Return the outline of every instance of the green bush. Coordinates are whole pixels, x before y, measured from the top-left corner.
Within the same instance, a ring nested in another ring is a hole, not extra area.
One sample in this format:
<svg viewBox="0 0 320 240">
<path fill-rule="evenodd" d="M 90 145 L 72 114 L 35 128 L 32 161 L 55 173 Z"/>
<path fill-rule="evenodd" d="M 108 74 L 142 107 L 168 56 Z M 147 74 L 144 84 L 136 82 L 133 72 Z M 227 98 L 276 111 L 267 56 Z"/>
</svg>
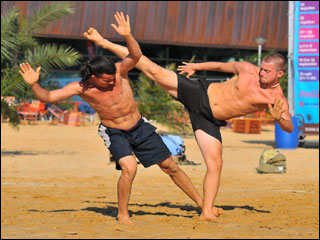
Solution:
<svg viewBox="0 0 320 240">
<path fill-rule="evenodd" d="M 143 73 L 141 73 L 135 86 L 133 86 L 134 91 L 137 96 L 138 108 L 141 114 L 145 117 L 150 120 L 154 120 L 159 123 L 167 127 L 171 132 L 178 133 L 183 133 L 187 132 L 190 133 L 190 127 L 188 124 L 189 116 L 183 105 L 172 97 L 156 83 L 152 81 Z M 171 64 L 169 67 L 174 69 L 176 64 Z"/>
</svg>

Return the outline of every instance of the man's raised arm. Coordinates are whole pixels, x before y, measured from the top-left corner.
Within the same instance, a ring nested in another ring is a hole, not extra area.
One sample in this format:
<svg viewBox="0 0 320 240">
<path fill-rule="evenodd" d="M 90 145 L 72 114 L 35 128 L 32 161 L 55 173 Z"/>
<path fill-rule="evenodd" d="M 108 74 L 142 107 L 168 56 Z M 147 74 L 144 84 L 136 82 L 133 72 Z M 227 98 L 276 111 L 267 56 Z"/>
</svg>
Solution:
<svg viewBox="0 0 320 240">
<path fill-rule="evenodd" d="M 41 67 L 38 67 L 35 72 L 31 67 L 29 63 L 24 63 L 20 64 L 21 71 L 19 71 L 20 74 L 23 78 L 30 86 L 36 98 L 42 102 L 47 102 L 45 103 L 61 101 L 69 98 L 79 93 L 79 84 L 75 82 L 69 84 L 63 88 L 57 90 L 49 91 L 40 86 L 39 81 L 38 83 Z"/>
<path fill-rule="evenodd" d="M 227 72 L 232 73 L 239 74 L 239 72 L 245 70 L 245 68 L 253 64 L 251 64 L 247 62 L 239 62 L 236 61 L 232 62 L 226 62 L 228 63 L 220 62 L 209 62 L 197 63 L 193 63 L 181 62 L 185 65 L 179 65 L 177 69 L 181 75 L 182 74 L 187 73 L 188 78 L 192 75 L 197 71 L 207 70 L 208 71 L 214 71 Z"/>
<path fill-rule="evenodd" d="M 130 26 L 130 20 L 128 15 L 126 15 L 126 20 L 122 12 L 120 13 L 117 12 L 115 15 L 115 18 L 119 26 L 112 24 L 110 25 L 122 36 L 123 36 L 127 43 L 127 48 L 123 47 L 120 47 L 116 44 L 114 44 L 101 36 L 94 28 L 90 28 L 88 31 L 83 34 L 87 39 L 93 41 L 97 45 L 105 49 L 109 50 L 113 52 L 117 55 L 123 60 L 121 63 L 121 72 L 125 73 L 134 68 L 137 63 L 142 55 L 140 47 L 136 40 L 132 37 Z"/>
</svg>

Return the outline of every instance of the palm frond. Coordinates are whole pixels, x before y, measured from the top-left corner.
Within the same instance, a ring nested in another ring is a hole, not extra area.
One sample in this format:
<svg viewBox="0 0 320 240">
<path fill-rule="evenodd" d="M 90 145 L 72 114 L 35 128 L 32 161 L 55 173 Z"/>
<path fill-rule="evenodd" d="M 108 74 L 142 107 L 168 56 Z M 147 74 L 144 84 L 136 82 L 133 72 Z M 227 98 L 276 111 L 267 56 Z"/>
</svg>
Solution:
<svg viewBox="0 0 320 240">
<path fill-rule="evenodd" d="M 28 62 L 34 69 L 39 66 L 42 66 L 41 80 L 45 74 L 46 75 L 48 70 L 57 69 L 57 68 L 62 69 L 79 64 L 79 60 L 82 56 L 77 51 L 70 47 L 63 45 L 49 44 L 38 46 L 32 49 L 28 49 L 25 54 L 23 62 Z M 2 71 L 3 73 L 1 84 L 1 95 L 5 96 L 10 95 L 18 96 L 22 98 L 34 98 L 33 94 L 29 86 L 24 82 L 22 78 L 18 72 L 18 66 L 15 66 L 9 71 L 7 67 L 6 70 Z"/>
<path fill-rule="evenodd" d="M 71 47 L 63 45 L 51 44 L 46 44 L 35 47 L 32 50 L 28 49 L 24 57 L 25 61 L 29 62 L 32 67 L 36 67 L 40 66 L 44 69 L 50 70 L 59 68 L 60 69 L 65 69 L 65 68 L 79 64 L 79 59 L 83 56 L 76 51 L 76 50 Z"/>
<path fill-rule="evenodd" d="M 19 100 L 22 101 L 33 99 L 36 99 L 33 92 L 31 88 L 27 83 L 22 80 L 18 81 L 17 81 L 14 88 L 12 90 L 10 94 L 16 96 L 18 96 Z"/>
<path fill-rule="evenodd" d="M 13 53 L 16 52 L 19 44 L 15 37 L 15 33 L 16 33 L 18 28 L 17 24 L 17 20 L 19 13 L 19 9 L 15 7 L 13 9 L 3 16 L 1 18 L 1 62 L 3 62 L 3 58 L 10 59 Z"/>
<path fill-rule="evenodd" d="M 25 35 L 20 32 L 16 37 L 20 44 L 20 51 L 23 52 L 26 50 L 24 49 L 30 49 L 35 47 L 39 44 L 37 40 L 37 39 L 30 35 Z"/>
<path fill-rule="evenodd" d="M 15 107 L 14 106 L 10 106 L 6 101 L 2 100 L 1 101 L 1 115 L 3 118 L 4 119 L 9 119 L 9 124 L 13 127 L 18 130 L 18 126 L 20 123 L 20 118 L 18 113 Z"/>
<path fill-rule="evenodd" d="M 40 66 L 42 67 L 40 79 L 45 75 L 48 70 L 55 69 L 62 69 L 79 64 L 79 60 L 82 56 L 75 50 L 70 47 L 62 45 L 40 45 L 33 36 L 34 32 L 39 32 L 49 24 L 73 13 L 73 9 L 71 7 L 71 3 L 63 2 L 50 4 L 40 8 L 30 15 L 31 19 L 21 16 L 19 9 L 15 7 L 1 18 L 1 96 L 14 96 L 21 99 L 34 99 L 33 93 L 29 85 L 23 79 L 18 72 L 19 68 L 19 63 L 25 62 L 29 62 L 33 68 Z M 10 123 L 14 126 L 19 125 L 19 116 L 16 109 L 1 101 L 1 113 L 3 117 L 8 118 Z"/>
<path fill-rule="evenodd" d="M 73 9 L 71 8 L 72 4 L 71 2 L 56 2 L 49 5 L 46 5 L 37 9 L 35 13 L 31 13 L 32 17 L 25 26 L 25 28 L 21 30 L 27 34 L 37 31 L 40 31 L 44 29 L 47 25 L 64 17 L 67 16 L 71 15 L 73 13 Z"/>
<path fill-rule="evenodd" d="M 2 71 L 1 84 L 1 95 L 4 96 L 14 96 L 12 92 L 15 88 L 18 83 L 24 81 L 18 72 L 17 67 L 13 67 L 12 69 L 8 69 L 8 68 Z"/>
</svg>

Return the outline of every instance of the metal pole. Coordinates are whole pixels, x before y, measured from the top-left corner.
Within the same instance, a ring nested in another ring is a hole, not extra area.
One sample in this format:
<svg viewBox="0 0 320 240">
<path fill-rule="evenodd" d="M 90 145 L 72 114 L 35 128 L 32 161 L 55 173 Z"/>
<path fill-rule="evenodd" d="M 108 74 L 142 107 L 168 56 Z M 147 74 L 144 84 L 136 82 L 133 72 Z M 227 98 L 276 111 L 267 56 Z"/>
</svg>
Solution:
<svg viewBox="0 0 320 240">
<path fill-rule="evenodd" d="M 258 64 L 259 68 L 261 64 L 261 54 L 262 46 L 260 43 L 258 46 Z"/>
<path fill-rule="evenodd" d="M 289 1 L 288 26 L 288 95 L 289 111 L 292 116 L 294 116 L 294 69 L 293 65 L 294 43 L 294 14 L 295 8 L 294 10 L 295 5 L 294 1 Z"/>
<path fill-rule="evenodd" d="M 258 37 L 254 39 L 255 41 L 258 45 L 258 64 L 259 68 L 261 64 L 261 59 L 262 45 L 266 43 L 267 39 L 266 39 L 263 37 Z"/>
</svg>

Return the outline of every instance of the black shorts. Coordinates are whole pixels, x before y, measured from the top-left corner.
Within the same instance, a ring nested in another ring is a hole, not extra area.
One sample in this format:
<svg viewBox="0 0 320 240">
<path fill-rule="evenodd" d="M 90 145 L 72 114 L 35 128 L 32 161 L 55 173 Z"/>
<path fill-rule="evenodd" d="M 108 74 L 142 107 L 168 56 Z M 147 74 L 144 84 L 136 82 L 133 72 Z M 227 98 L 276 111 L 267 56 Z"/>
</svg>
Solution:
<svg viewBox="0 0 320 240">
<path fill-rule="evenodd" d="M 184 75 L 177 74 L 178 82 L 178 96 L 177 100 L 181 102 L 187 109 L 189 113 L 191 122 L 192 123 L 193 131 L 200 129 L 222 142 L 220 130 L 220 126 L 225 126 L 227 121 L 222 121 L 214 118 L 211 109 L 207 92 L 209 85 L 208 81 L 203 77 L 198 80 L 191 80 L 183 76 Z"/>
<path fill-rule="evenodd" d="M 102 124 L 99 125 L 98 132 L 99 136 L 104 140 L 104 144 L 107 146 L 110 151 L 116 162 L 116 169 L 121 171 L 121 168 L 117 161 L 126 156 L 133 156 L 133 152 L 145 168 L 152 165 L 157 164 L 170 157 L 171 153 L 163 141 L 159 134 L 155 132 L 156 128 L 148 122 L 145 118 L 141 117 L 141 118 L 135 126 L 129 130 L 124 130 L 113 128 L 106 127 Z"/>
</svg>

